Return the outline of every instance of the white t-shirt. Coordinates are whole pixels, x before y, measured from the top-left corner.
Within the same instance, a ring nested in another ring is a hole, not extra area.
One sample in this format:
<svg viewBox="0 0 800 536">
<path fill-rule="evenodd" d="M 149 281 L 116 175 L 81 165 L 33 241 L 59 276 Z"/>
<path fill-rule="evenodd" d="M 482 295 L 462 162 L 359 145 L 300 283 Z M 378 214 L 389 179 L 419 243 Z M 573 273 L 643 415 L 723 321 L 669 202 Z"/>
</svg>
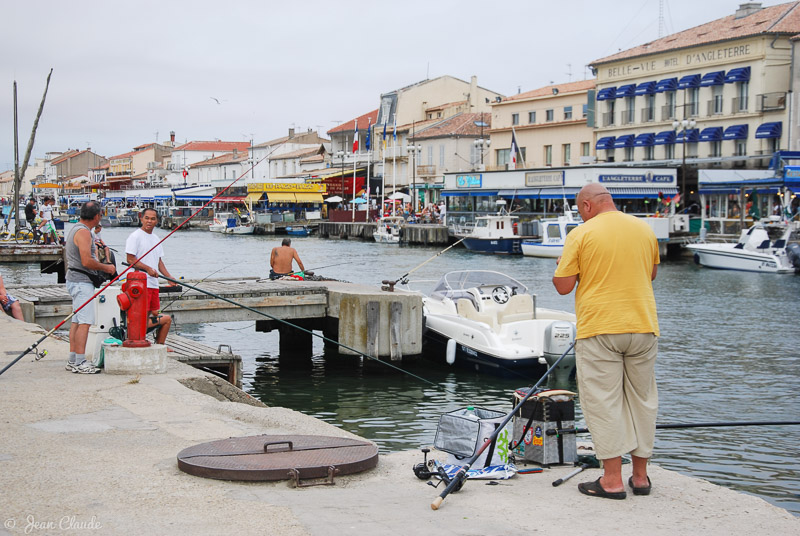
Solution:
<svg viewBox="0 0 800 536">
<path fill-rule="evenodd" d="M 48 222 L 52 221 L 53 218 L 52 213 L 52 207 L 49 205 L 44 205 L 41 210 L 41 211 L 40 215 L 43 220 Z"/>
<path fill-rule="evenodd" d="M 138 258 L 143 254 L 155 246 L 160 240 L 158 236 L 154 233 L 149 234 L 140 229 L 138 229 L 130 235 L 126 241 L 125 250 L 126 254 L 130 254 Z M 149 253 L 145 257 L 141 258 L 139 262 L 152 268 L 158 272 L 159 261 L 163 256 L 163 250 L 160 244 Z M 159 288 L 158 278 L 147 275 L 147 287 L 155 289 Z"/>
</svg>

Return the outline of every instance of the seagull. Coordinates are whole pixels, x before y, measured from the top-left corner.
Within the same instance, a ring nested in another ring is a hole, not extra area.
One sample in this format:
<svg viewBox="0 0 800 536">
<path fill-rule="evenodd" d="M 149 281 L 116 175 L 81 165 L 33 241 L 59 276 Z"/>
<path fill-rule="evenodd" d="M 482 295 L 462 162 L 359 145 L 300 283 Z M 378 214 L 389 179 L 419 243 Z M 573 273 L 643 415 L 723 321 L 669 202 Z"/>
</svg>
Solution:
<svg viewBox="0 0 800 536">
<path fill-rule="evenodd" d="M 214 97 L 209 97 L 213 100 L 219 105 L 221 104 L 220 100 Z"/>
</svg>

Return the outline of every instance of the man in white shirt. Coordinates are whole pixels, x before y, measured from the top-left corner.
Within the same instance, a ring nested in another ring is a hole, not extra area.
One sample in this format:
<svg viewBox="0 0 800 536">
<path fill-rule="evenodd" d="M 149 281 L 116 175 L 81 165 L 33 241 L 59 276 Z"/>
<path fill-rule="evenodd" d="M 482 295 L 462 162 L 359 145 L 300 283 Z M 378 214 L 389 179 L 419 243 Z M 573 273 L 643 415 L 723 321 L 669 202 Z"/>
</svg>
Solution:
<svg viewBox="0 0 800 536">
<path fill-rule="evenodd" d="M 164 344 L 171 324 L 171 316 L 158 314 L 160 307 L 158 273 L 173 279 L 163 263 L 163 251 L 158 236 L 154 234 L 153 230 L 158 222 L 157 212 L 152 208 L 146 208 L 140 213 L 141 227 L 132 233 L 127 239 L 125 249 L 127 261 L 132 267 L 147 273 L 148 301 L 148 310 L 150 317 L 148 328 L 159 326 L 156 338 L 156 344 Z M 174 282 L 170 281 L 168 286 L 177 286 Z"/>
</svg>

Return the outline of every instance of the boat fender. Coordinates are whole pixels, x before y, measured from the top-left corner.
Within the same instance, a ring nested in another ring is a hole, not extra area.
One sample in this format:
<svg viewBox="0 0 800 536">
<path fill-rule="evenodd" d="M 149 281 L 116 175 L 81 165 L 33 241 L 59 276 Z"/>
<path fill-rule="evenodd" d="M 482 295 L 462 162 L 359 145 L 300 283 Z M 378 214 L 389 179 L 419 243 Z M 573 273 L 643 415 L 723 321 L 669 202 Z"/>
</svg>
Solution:
<svg viewBox="0 0 800 536">
<path fill-rule="evenodd" d="M 790 243 L 786 248 L 787 252 L 787 256 L 790 261 L 796 269 L 800 269 L 800 244 L 796 243 Z"/>
<path fill-rule="evenodd" d="M 455 361 L 456 351 L 456 347 L 457 343 L 454 339 L 448 339 L 446 349 L 446 362 L 451 366 Z"/>
<path fill-rule="evenodd" d="M 700 265 L 700 258 L 698 253 L 694 253 L 693 258 L 694 263 L 698 265 Z"/>
</svg>

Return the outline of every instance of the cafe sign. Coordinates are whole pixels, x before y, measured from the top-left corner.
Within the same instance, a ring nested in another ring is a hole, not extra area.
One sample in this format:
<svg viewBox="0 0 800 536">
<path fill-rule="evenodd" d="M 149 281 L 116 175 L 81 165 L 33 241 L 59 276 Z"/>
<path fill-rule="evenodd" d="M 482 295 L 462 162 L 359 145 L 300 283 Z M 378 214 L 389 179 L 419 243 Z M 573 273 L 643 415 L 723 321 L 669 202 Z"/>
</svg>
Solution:
<svg viewBox="0 0 800 536">
<path fill-rule="evenodd" d="M 541 172 L 527 172 L 525 175 L 525 187 L 541 187 L 564 186 L 564 172 L 563 171 Z"/>
<path fill-rule="evenodd" d="M 252 183 L 247 185 L 247 193 L 279 192 L 293 192 L 316 193 L 326 193 L 326 185 L 321 183 Z"/>
<path fill-rule="evenodd" d="M 481 188 L 482 184 L 482 175 L 478 174 L 479 175 L 456 175 L 456 188 Z"/>
<path fill-rule="evenodd" d="M 599 175 L 599 181 L 603 183 L 625 184 L 632 183 L 663 184 L 670 184 L 674 181 L 674 177 L 671 175 L 655 174 L 649 172 L 645 174 L 627 174 Z"/>
</svg>

